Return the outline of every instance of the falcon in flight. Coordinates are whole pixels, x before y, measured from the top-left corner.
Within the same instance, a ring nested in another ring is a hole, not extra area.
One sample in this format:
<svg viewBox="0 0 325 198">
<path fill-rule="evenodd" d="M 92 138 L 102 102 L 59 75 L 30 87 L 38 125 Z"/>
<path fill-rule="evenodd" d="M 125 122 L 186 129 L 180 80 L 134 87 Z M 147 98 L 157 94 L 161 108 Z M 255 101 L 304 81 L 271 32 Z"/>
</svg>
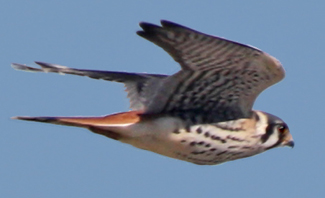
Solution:
<svg viewBox="0 0 325 198">
<path fill-rule="evenodd" d="M 16 119 L 41 122 L 86 128 L 93 132 L 127 144 L 173 158 L 201 165 L 213 165 L 255 155 L 275 147 L 284 146 L 294 147 L 294 143 L 287 125 L 282 119 L 265 112 L 252 110 L 255 99 L 265 89 L 283 79 L 285 75 L 284 69 L 278 60 L 264 52 L 256 48 L 218 37 L 208 35 L 168 21 L 161 21 L 161 26 L 143 22 L 139 24 L 142 29 L 137 34 L 159 46 L 172 56 L 174 60 L 180 64 L 182 70 L 172 75 L 165 75 L 74 69 L 63 66 L 41 62 L 35 62 L 42 68 L 35 68 L 13 62 L 12 67 L 18 70 L 38 72 L 50 72 L 86 76 L 91 78 L 124 83 L 131 105 L 132 111 L 113 114 L 101 117 L 13 117 Z"/>
</svg>

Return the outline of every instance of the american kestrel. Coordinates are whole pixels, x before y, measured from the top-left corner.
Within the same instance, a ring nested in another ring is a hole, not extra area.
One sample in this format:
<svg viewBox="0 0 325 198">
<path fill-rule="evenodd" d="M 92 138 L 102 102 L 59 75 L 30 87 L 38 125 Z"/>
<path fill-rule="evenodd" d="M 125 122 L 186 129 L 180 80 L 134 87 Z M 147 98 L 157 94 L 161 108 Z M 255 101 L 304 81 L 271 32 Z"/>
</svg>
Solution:
<svg viewBox="0 0 325 198">
<path fill-rule="evenodd" d="M 42 68 L 35 68 L 20 64 L 11 64 L 15 69 L 19 70 L 39 72 L 49 72 L 87 76 L 92 78 L 124 83 L 129 97 L 132 111 L 119 113 L 100 117 L 14 117 L 17 119 L 80 127 L 86 128 L 93 132 L 155 153 L 201 165 L 212 165 L 255 155 L 277 146 L 295 146 L 286 122 L 275 116 L 261 111 L 252 110 L 253 103 L 258 95 L 265 89 L 283 79 L 286 73 L 278 60 L 257 48 L 218 37 L 208 35 L 168 21 L 162 20 L 160 26 L 143 22 L 139 25 L 144 30 L 136 32 L 137 34 L 159 46 L 169 53 L 181 67 L 180 71 L 172 75 L 165 75 L 87 70 L 69 68 L 64 66 L 40 62 L 35 62 Z"/>
</svg>

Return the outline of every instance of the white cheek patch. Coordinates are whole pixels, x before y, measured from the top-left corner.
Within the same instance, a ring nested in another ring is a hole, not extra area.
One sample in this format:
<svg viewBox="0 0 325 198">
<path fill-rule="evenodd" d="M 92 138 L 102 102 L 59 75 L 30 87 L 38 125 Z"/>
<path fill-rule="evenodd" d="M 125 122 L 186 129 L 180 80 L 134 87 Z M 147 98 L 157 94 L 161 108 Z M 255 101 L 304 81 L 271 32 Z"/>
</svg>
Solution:
<svg viewBox="0 0 325 198">
<path fill-rule="evenodd" d="M 259 120 L 256 125 L 256 134 L 253 136 L 261 138 L 265 135 L 267 129 L 269 125 L 267 116 L 261 112 L 257 111 L 255 112 L 259 115 Z M 273 128 L 272 134 L 268 137 L 267 138 L 265 142 L 262 141 L 262 138 L 260 143 L 262 147 L 267 148 L 274 146 L 278 141 L 279 137 L 279 136 L 278 132 L 276 128 Z"/>
<path fill-rule="evenodd" d="M 266 116 L 262 113 L 258 111 L 255 112 L 258 114 L 260 120 L 256 125 L 256 134 L 254 135 L 259 136 L 265 135 L 264 134 L 266 129 L 268 125 L 268 121 Z"/>
<path fill-rule="evenodd" d="M 274 131 L 272 135 L 270 135 L 266 142 L 263 143 L 263 146 L 266 147 L 270 147 L 274 145 L 278 142 L 279 137 L 278 136 L 278 132 L 276 131 Z"/>
</svg>

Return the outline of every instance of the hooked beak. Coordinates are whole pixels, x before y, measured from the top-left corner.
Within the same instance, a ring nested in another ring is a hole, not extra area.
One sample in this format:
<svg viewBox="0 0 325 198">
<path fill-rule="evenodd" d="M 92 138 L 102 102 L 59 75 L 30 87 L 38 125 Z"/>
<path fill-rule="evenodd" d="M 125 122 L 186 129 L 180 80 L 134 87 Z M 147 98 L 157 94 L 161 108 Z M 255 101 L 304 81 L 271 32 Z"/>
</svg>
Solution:
<svg viewBox="0 0 325 198">
<path fill-rule="evenodd" d="M 294 142 L 292 137 L 291 134 L 290 135 L 289 133 L 283 141 L 282 145 L 284 146 L 288 146 L 292 148 L 294 147 Z"/>
<path fill-rule="evenodd" d="M 289 141 L 283 145 L 288 146 L 292 148 L 294 147 L 294 142 L 295 141 L 291 140 Z"/>
</svg>

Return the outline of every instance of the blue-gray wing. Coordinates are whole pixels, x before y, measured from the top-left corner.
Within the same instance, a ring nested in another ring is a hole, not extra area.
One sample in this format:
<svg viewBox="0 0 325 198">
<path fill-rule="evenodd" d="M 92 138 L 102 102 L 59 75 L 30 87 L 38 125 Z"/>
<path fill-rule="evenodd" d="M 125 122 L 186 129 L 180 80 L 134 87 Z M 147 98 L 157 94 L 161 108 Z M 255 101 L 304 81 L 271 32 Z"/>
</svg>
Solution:
<svg viewBox="0 0 325 198">
<path fill-rule="evenodd" d="M 134 110 L 143 110 L 148 102 L 146 99 L 148 98 L 145 90 L 148 85 L 155 86 L 163 79 L 167 77 L 166 75 L 149 74 L 139 73 L 116 72 L 110 71 L 87 70 L 70 68 L 68 67 L 55 64 L 46 63 L 42 62 L 35 62 L 42 67 L 40 68 L 36 68 L 20 64 L 14 63 L 13 62 L 12 67 L 18 70 L 28 71 L 35 72 L 50 72 L 64 74 L 70 74 L 74 75 L 85 76 L 95 79 L 99 79 L 116 82 L 124 83 L 128 97 L 130 100 L 130 108 Z"/>
<path fill-rule="evenodd" d="M 220 121 L 246 117 L 250 116 L 253 104 L 257 96 L 264 90 L 284 78 L 285 73 L 283 68 L 278 60 L 256 48 L 231 41 L 225 39 L 204 34 L 180 25 L 166 21 L 161 21 L 162 27 L 147 23 L 139 23 L 143 30 L 136 32 L 142 37 L 152 42 L 161 47 L 167 52 L 180 64 L 182 69 L 177 73 L 161 80 L 157 87 L 152 87 L 152 92 L 148 95 L 147 102 L 145 109 L 147 113 L 184 112 L 184 111 L 209 115 L 216 117 L 212 121 Z"/>
</svg>

